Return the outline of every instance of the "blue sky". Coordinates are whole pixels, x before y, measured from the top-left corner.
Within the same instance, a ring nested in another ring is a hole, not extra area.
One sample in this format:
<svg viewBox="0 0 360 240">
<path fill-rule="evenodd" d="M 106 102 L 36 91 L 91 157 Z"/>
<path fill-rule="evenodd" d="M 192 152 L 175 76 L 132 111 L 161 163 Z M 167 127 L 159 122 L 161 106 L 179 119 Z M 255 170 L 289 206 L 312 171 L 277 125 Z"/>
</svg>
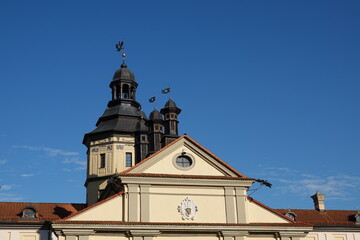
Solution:
<svg viewBox="0 0 360 240">
<path fill-rule="evenodd" d="M 147 101 L 151 97 L 157 95 L 156 107 L 161 108 L 166 101 L 166 96 L 160 94 L 161 89 L 171 86 L 173 99 L 183 111 L 180 115 L 180 133 L 186 133 L 242 173 L 250 177 L 268 179 L 273 185 L 272 189 L 262 188 L 251 196 L 273 208 L 314 208 L 310 196 L 318 190 L 326 194 L 326 208 L 331 209 L 359 209 L 360 187 L 360 108 L 359 82 L 360 72 L 360 1 L 114 1 L 0 1 L 0 78 L 2 84 L 0 98 L 2 114 L 0 129 L 0 201 L 51 202 L 85 202 L 85 192 L 86 148 L 82 144 L 83 135 L 94 129 L 97 120 L 103 112 L 110 97 L 109 83 L 115 70 L 120 66 L 121 59 L 114 46 L 118 40 L 126 41 L 127 65 L 135 74 L 138 85 L 137 97 L 147 114 L 154 106 Z"/>
</svg>

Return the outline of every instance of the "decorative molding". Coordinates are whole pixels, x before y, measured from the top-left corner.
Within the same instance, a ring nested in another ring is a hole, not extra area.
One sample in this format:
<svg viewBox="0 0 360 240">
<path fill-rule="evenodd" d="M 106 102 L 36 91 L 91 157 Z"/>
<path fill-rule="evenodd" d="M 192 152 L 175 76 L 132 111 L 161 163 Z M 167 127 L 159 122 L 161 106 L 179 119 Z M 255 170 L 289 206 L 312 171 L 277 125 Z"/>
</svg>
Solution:
<svg viewBox="0 0 360 240">
<path fill-rule="evenodd" d="M 182 219 L 185 220 L 185 219 L 190 220 L 188 219 L 194 220 L 196 212 L 198 211 L 198 207 L 196 206 L 194 202 L 187 197 L 181 202 L 181 203 L 178 207 L 178 212 L 182 215 Z"/>
</svg>

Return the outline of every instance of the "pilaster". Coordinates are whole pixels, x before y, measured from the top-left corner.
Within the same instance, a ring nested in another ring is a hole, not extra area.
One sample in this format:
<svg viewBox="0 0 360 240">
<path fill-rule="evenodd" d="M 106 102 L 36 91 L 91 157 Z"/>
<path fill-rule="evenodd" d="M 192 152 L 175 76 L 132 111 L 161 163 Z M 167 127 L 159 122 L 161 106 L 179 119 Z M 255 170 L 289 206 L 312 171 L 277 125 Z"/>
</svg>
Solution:
<svg viewBox="0 0 360 240">
<path fill-rule="evenodd" d="M 247 202 L 246 204 L 247 199 L 246 190 L 245 188 L 237 187 L 235 189 L 236 200 L 236 204 L 237 208 L 236 207 L 237 213 L 237 223 L 248 223 L 248 219 Z"/>
<path fill-rule="evenodd" d="M 131 230 L 127 232 L 127 234 L 128 236 L 133 238 L 133 240 L 153 240 L 154 238 L 155 237 L 160 235 L 160 231 L 158 230 Z"/>
<path fill-rule="evenodd" d="M 131 222 L 139 222 L 139 214 L 140 216 L 139 208 L 140 204 L 139 199 L 139 186 L 136 184 L 129 184 L 128 187 L 128 196 L 129 194 L 128 203 L 128 220 Z"/>
<path fill-rule="evenodd" d="M 222 231 L 220 235 L 224 237 L 222 238 L 225 240 L 245 240 L 246 236 L 248 236 L 248 232 L 246 231 Z"/>
<path fill-rule="evenodd" d="M 234 188 L 232 187 L 225 187 L 225 199 L 226 215 L 226 219 L 227 223 L 236 223 L 236 219 L 235 202 L 235 195 Z"/>
</svg>

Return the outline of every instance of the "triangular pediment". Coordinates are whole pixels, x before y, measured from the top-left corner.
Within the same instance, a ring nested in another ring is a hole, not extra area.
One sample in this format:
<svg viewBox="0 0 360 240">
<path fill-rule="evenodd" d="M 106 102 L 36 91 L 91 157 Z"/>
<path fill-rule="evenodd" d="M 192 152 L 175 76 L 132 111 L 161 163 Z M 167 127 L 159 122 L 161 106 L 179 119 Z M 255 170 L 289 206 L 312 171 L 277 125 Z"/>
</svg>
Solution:
<svg viewBox="0 0 360 240">
<path fill-rule="evenodd" d="M 241 177 L 248 178 L 241 174 L 195 141 L 187 135 L 184 135 L 173 142 L 132 168 L 124 172 L 135 174 L 137 173 L 152 174 L 187 175 L 198 176 Z"/>
</svg>

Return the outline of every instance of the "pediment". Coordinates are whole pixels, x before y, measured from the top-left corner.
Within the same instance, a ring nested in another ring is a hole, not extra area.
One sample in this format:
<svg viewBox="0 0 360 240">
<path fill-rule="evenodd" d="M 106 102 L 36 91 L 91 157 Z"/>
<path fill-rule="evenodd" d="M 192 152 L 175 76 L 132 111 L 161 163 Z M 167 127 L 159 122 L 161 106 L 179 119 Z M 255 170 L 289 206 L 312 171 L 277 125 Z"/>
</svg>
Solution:
<svg viewBox="0 0 360 240">
<path fill-rule="evenodd" d="M 124 172 L 129 173 L 160 174 L 181 175 L 204 176 L 215 176 L 238 177 L 248 178 L 241 174 L 234 169 L 188 136 L 183 134 L 183 136 L 166 146 L 137 165 Z"/>
</svg>

